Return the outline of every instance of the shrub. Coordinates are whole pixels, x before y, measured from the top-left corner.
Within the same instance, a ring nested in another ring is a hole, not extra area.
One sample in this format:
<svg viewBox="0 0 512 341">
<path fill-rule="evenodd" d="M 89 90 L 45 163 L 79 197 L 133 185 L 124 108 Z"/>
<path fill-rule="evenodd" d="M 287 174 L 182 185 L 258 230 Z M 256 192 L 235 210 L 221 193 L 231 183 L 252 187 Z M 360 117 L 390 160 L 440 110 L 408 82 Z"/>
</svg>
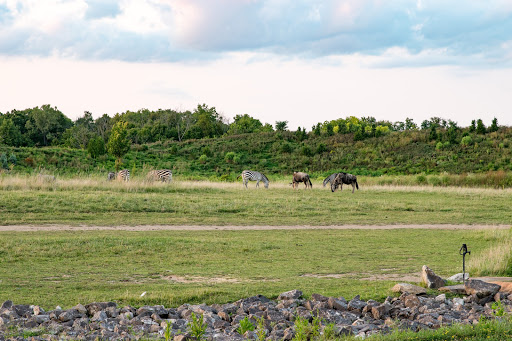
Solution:
<svg viewBox="0 0 512 341">
<path fill-rule="evenodd" d="M 436 145 L 436 150 L 440 150 L 443 149 L 444 146 L 442 142 L 438 142 Z"/>
<path fill-rule="evenodd" d="M 416 182 L 419 184 L 425 184 L 427 183 L 427 179 L 425 175 L 421 174 L 416 177 Z"/>
<path fill-rule="evenodd" d="M 13 165 L 16 165 L 17 161 L 17 158 L 15 154 L 13 153 L 12 152 L 9 158 L 8 162 Z"/>
<path fill-rule="evenodd" d="M 473 144 L 473 140 L 472 140 L 471 136 L 467 135 L 469 136 L 464 136 L 461 141 L 461 145 L 466 146 L 472 145 Z"/>
<path fill-rule="evenodd" d="M 255 329 L 254 325 L 250 322 L 247 316 L 242 320 L 240 321 L 240 325 L 238 329 L 237 327 L 237 332 L 242 335 L 243 335 L 248 331 L 252 331 Z"/>
<path fill-rule="evenodd" d="M 197 340 L 203 340 L 204 338 L 204 334 L 206 333 L 207 325 L 203 320 L 203 316 L 204 315 L 200 314 L 200 317 L 197 317 L 195 313 L 192 313 L 191 317 L 192 321 L 187 324 L 190 334 Z"/>
<path fill-rule="evenodd" d="M 208 158 L 207 155 L 203 154 L 199 157 L 199 161 L 201 164 L 205 164 Z"/>
<path fill-rule="evenodd" d="M 225 155 L 224 160 L 228 163 L 233 163 L 233 161 L 236 155 L 234 152 L 227 152 Z"/>
</svg>

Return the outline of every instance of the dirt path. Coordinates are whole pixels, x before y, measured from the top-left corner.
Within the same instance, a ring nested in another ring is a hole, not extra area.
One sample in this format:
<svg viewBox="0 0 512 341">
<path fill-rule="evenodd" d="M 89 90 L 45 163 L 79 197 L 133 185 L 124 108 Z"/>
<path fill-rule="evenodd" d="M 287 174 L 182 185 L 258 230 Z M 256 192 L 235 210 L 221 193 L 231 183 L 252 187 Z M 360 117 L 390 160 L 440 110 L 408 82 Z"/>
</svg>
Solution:
<svg viewBox="0 0 512 341">
<path fill-rule="evenodd" d="M 411 224 L 413 225 L 404 224 L 402 225 L 348 225 L 326 226 L 310 226 L 304 225 L 286 226 L 268 226 L 264 225 L 260 226 L 253 225 L 249 226 L 234 226 L 230 225 L 222 226 L 210 226 L 192 225 L 188 226 L 172 225 L 149 225 L 127 226 L 92 226 L 80 225 L 76 226 L 68 225 L 14 225 L 0 226 L 0 232 L 9 231 L 84 231 L 111 230 L 134 231 L 158 231 L 162 230 L 177 231 L 199 231 L 222 230 L 285 230 L 308 229 L 312 230 L 321 229 L 349 229 L 372 230 L 399 229 L 426 229 L 481 230 L 486 229 L 490 230 L 497 229 L 507 229 L 512 228 L 512 225 L 477 225 L 433 224 L 425 225 Z"/>
</svg>

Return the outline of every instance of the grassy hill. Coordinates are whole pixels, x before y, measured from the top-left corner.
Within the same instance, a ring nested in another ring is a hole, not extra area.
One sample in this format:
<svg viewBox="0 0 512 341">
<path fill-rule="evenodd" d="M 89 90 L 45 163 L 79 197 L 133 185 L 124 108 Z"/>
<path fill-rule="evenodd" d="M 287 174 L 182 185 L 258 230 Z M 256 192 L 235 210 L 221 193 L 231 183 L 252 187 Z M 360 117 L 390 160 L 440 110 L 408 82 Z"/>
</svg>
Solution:
<svg viewBox="0 0 512 341">
<path fill-rule="evenodd" d="M 502 127 L 498 131 L 485 134 L 461 132 L 463 141 L 449 143 L 441 130 L 436 140 L 430 139 L 428 130 L 393 132 L 382 136 L 356 141 L 353 134 L 335 134 L 331 136 L 308 134 L 301 132 L 271 132 L 246 134 L 182 141 L 166 141 L 140 145 L 134 144 L 123 159 L 123 167 L 131 169 L 135 176 L 142 175 L 150 168 L 171 168 L 174 174 L 189 179 L 203 179 L 233 181 L 242 169 L 254 169 L 275 177 L 289 176 L 293 171 L 307 171 L 314 177 L 321 177 L 336 171 L 346 171 L 354 174 L 371 176 L 390 175 L 418 175 L 421 183 L 421 175 L 438 174 L 448 174 L 485 173 L 501 179 L 500 186 L 512 187 L 512 127 Z M 0 146 L 0 155 L 4 154 L 8 160 L 13 153 L 17 164 L 8 166 L 16 173 L 30 173 L 44 170 L 58 175 L 99 174 L 114 169 L 114 158 L 108 155 L 92 158 L 84 150 L 59 147 L 14 147 Z"/>
</svg>

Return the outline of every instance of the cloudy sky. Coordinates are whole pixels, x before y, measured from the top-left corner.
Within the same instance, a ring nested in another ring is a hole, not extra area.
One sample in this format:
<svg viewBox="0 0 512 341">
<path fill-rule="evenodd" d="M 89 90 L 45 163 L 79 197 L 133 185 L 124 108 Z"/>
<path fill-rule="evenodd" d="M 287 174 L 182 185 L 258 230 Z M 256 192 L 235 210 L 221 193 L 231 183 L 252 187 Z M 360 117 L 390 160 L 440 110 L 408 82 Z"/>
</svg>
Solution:
<svg viewBox="0 0 512 341">
<path fill-rule="evenodd" d="M 52 104 L 74 120 L 87 109 L 96 117 L 128 110 L 169 108 L 180 110 L 192 110 L 199 104 L 205 103 L 229 119 L 238 114 L 248 114 L 266 123 L 287 120 L 291 129 L 302 126 L 310 130 L 314 123 L 349 116 L 368 116 L 395 121 L 411 117 L 418 123 L 433 116 L 454 120 L 466 127 L 472 119 L 482 118 L 487 126 L 495 116 L 500 124 L 512 125 L 512 0 L 241 0 L 0 0 L 0 112 Z"/>
</svg>

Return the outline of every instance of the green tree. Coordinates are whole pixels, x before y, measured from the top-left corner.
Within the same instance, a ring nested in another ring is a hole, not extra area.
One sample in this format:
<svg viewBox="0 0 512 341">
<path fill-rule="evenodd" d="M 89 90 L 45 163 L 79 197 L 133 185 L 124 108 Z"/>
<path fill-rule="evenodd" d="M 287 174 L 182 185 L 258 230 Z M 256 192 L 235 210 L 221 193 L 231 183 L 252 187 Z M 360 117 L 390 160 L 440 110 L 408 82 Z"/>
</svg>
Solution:
<svg viewBox="0 0 512 341">
<path fill-rule="evenodd" d="M 26 123 L 27 130 L 32 132 L 35 136 L 36 140 L 41 141 L 43 145 L 47 146 L 49 142 L 59 139 L 65 130 L 73 125 L 72 121 L 56 108 L 49 105 L 43 105 L 41 108 L 37 107 L 30 109 L 30 119 Z"/>
<path fill-rule="evenodd" d="M 489 130 L 490 132 L 494 132 L 498 130 L 499 129 L 498 122 L 496 117 L 494 117 L 492 121 L 492 123 L 490 127 L 489 126 Z"/>
<path fill-rule="evenodd" d="M 472 120 L 469 128 L 469 132 L 472 133 L 476 131 L 476 121 L 474 120 Z"/>
<path fill-rule="evenodd" d="M 96 158 L 100 156 L 105 154 L 105 144 L 103 140 L 100 136 L 97 136 L 90 139 L 87 146 L 87 150 L 91 157 Z"/>
<path fill-rule="evenodd" d="M 124 155 L 130 150 L 130 146 L 131 142 L 127 137 L 127 130 L 128 124 L 127 122 L 119 121 L 113 127 L 107 144 L 107 148 L 108 152 L 116 158 L 116 170 L 118 170 L 121 164 L 121 160 Z"/>
<path fill-rule="evenodd" d="M 7 119 L 3 119 L 0 125 L 0 142 L 6 145 L 11 146 L 17 147 L 21 145 L 23 140 L 20 130 L 16 127 L 12 119 L 8 118 Z"/>
<path fill-rule="evenodd" d="M 214 137 L 222 135 L 223 133 L 227 131 L 227 125 L 223 123 L 222 119 L 216 111 L 215 107 L 210 108 L 205 104 L 201 105 L 198 105 L 196 109 L 192 115 L 196 122 L 191 128 L 189 132 L 191 138 L 195 138 Z"/>
<path fill-rule="evenodd" d="M 413 119 L 409 118 L 406 118 L 405 123 L 405 130 L 417 130 L 418 128 L 418 126 L 414 123 Z"/>
<path fill-rule="evenodd" d="M 275 124 L 276 131 L 281 131 L 279 132 L 285 131 L 288 127 L 288 121 L 276 121 Z"/>
<path fill-rule="evenodd" d="M 476 132 L 479 134 L 485 134 L 486 132 L 486 128 L 481 119 L 478 119 L 477 122 Z"/>
<path fill-rule="evenodd" d="M 430 128 L 429 137 L 429 141 L 437 140 L 438 138 L 437 130 L 435 125 L 431 125 Z"/>
<path fill-rule="evenodd" d="M 242 115 L 235 115 L 234 122 L 230 124 L 227 134 L 231 135 L 247 133 L 252 133 L 261 131 L 264 125 L 259 120 L 252 117 L 247 114 Z"/>
</svg>

